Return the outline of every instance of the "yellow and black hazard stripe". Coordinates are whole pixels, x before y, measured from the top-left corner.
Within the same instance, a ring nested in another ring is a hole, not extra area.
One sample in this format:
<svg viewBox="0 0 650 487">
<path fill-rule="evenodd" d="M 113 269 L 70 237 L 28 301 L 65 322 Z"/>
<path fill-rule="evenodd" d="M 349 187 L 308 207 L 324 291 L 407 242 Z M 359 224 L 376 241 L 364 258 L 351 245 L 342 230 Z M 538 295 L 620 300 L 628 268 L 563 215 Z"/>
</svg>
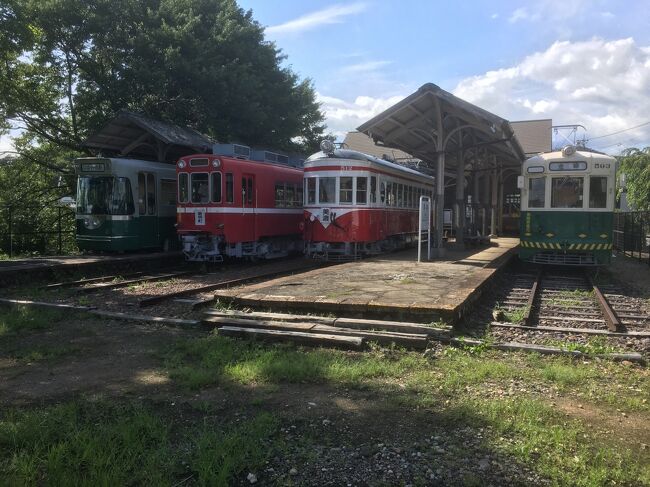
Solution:
<svg viewBox="0 0 650 487">
<path fill-rule="evenodd" d="M 569 250 L 612 250 L 612 243 L 572 243 L 566 248 Z M 526 248 L 549 249 L 561 249 L 565 248 L 559 243 L 545 242 L 535 242 L 522 240 L 520 243 L 522 247 Z"/>
</svg>

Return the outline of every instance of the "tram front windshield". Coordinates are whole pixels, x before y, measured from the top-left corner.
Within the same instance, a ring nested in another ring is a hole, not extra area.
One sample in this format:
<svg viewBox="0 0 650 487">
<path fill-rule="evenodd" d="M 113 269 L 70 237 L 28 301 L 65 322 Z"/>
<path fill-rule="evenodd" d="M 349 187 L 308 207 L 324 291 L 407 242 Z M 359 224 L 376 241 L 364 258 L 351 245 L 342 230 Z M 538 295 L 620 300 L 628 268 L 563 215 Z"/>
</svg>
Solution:
<svg viewBox="0 0 650 487">
<path fill-rule="evenodd" d="M 128 178 L 123 177 L 97 176 L 80 176 L 78 179 L 77 198 L 77 213 L 89 215 L 129 215 L 134 213 L 134 205 L 130 182 Z"/>
</svg>

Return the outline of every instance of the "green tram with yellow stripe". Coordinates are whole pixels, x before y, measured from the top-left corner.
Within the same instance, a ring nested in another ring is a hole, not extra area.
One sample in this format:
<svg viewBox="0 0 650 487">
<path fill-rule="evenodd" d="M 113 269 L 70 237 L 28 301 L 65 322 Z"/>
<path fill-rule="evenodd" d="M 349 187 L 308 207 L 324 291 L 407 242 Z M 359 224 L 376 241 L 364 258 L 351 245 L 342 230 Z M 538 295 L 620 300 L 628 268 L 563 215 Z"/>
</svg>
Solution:
<svg viewBox="0 0 650 487">
<path fill-rule="evenodd" d="M 578 150 L 572 146 L 567 146 L 560 151 L 545 153 L 534 156 L 524 162 L 520 183 L 521 197 L 520 241 L 519 256 L 521 260 L 541 264 L 590 266 L 610 264 L 612 252 L 613 211 L 615 201 L 616 159 L 607 155 L 582 149 Z"/>
</svg>

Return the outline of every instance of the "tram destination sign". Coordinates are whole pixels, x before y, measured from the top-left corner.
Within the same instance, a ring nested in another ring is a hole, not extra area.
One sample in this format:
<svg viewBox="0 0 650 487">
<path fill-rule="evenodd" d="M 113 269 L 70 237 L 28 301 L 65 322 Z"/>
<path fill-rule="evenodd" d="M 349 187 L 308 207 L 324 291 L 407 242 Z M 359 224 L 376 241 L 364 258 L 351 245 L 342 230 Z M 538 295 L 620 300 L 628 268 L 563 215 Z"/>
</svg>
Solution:
<svg viewBox="0 0 650 487">
<path fill-rule="evenodd" d="M 103 163 L 82 163 L 81 166 L 81 170 L 84 172 L 104 172 L 105 170 L 105 164 Z"/>
</svg>

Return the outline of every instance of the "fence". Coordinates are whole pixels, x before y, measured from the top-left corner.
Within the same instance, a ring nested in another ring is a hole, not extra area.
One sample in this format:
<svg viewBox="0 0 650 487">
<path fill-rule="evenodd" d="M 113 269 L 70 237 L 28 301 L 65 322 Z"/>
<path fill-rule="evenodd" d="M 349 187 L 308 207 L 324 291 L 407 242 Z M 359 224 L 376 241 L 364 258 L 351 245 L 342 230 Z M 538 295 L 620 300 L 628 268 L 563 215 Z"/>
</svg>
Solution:
<svg viewBox="0 0 650 487">
<path fill-rule="evenodd" d="M 650 211 L 640 211 L 636 212 L 614 213 L 614 223 L 613 244 L 614 248 L 626 255 L 648 263 L 650 266 Z"/>
<path fill-rule="evenodd" d="M 68 207 L 56 205 L 57 206 L 6 206 L 0 207 L 0 253 L 5 254 L 11 257 L 18 255 L 33 254 L 45 255 L 54 253 L 59 254 L 69 253 L 76 248 L 75 239 L 75 215 L 74 210 Z"/>
</svg>

